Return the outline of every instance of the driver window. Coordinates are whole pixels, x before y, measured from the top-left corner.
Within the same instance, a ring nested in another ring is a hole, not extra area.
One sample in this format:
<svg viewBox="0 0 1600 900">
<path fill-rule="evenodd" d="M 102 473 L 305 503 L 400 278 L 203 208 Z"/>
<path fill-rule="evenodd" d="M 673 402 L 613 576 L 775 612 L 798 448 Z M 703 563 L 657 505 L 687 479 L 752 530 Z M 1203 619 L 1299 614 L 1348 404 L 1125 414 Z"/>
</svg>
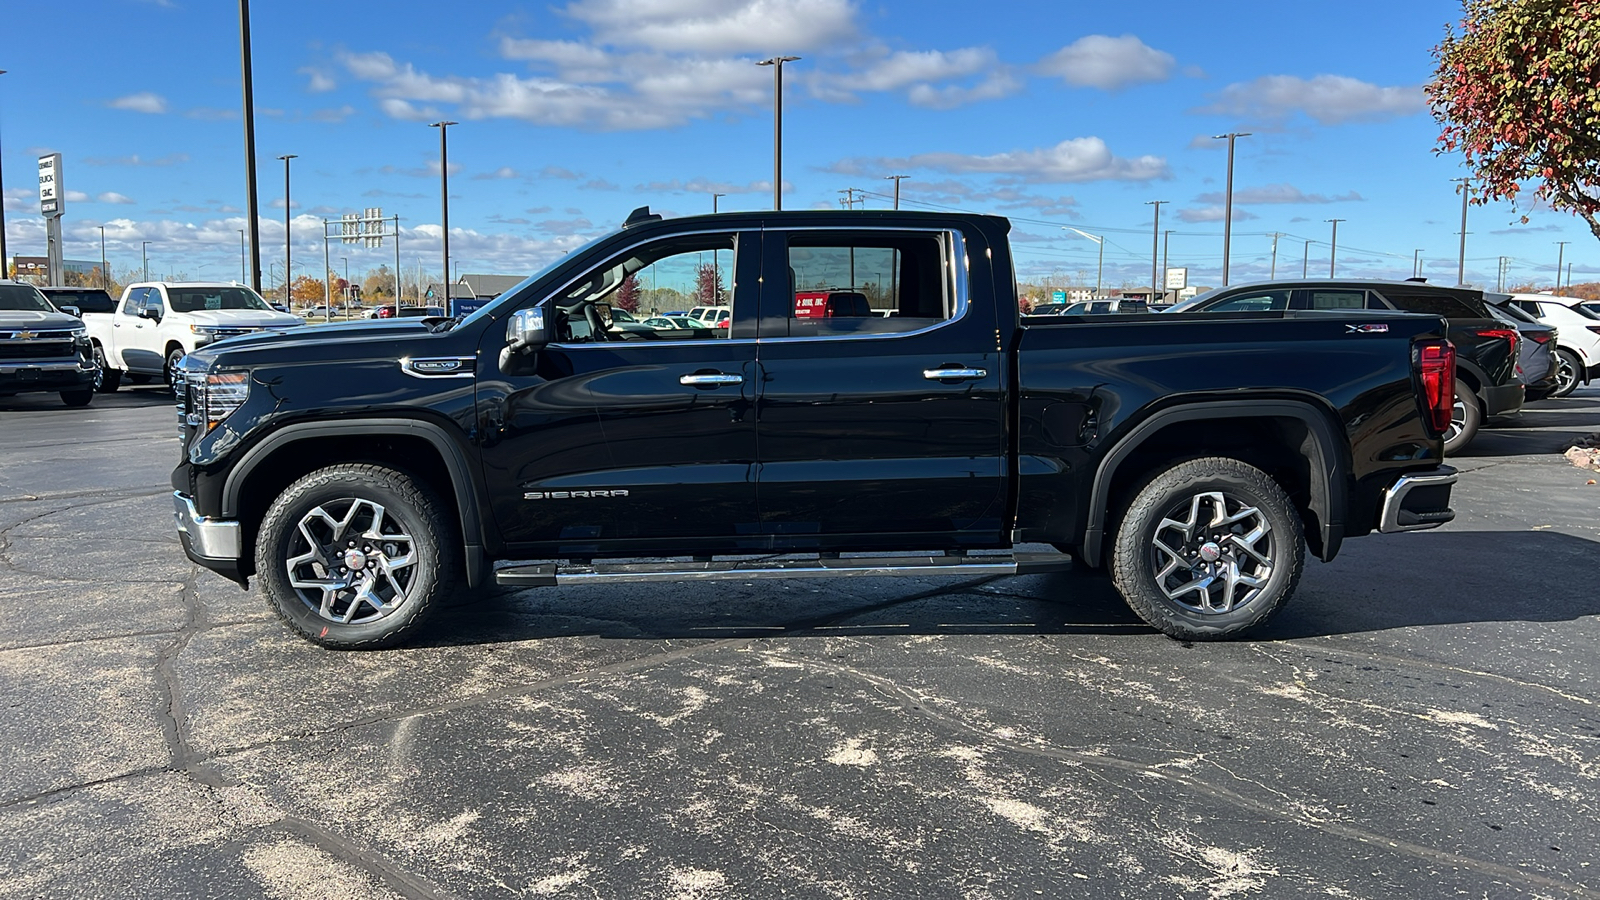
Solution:
<svg viewBox="0 0 1600 900">
<path fill-rule="evenodd" d="M 133 317 L 137 316 L 143 305 L 148 289 L 144 288 L 137 288 L 130 291 L 123 305 L 122 314 Z"/>
<path fill-rule="evenodd" d="M 1289 290 L 1270 290 L 1244 294 L 1230 298 L 1201 310 L 1205 312 L 1260 312 L 1286 310 L 1289 305 Z"/>
<path fill-rule="evenodd" d="M 631 341 L 674 341 L 728 338 L 731 332 L 733 284 L 737 240 L 732 233 L 677 237 L 631 249 L 589 272 L 550 302 L 552 324 L 560 343 L 590 343 Z"/>
</svg>

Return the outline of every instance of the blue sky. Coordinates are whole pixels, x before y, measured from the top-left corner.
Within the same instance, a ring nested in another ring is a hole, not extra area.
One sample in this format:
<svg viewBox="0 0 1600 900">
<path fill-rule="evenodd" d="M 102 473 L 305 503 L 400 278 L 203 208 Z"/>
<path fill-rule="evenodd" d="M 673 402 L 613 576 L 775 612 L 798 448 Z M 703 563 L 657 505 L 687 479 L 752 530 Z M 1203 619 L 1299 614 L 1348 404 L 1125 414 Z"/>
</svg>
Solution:
<svg viewBox="0 0 1600 900">
<path fill-rule="evenodd" d="M 550 4 L 255 2 L 252 13 L 264 267 L 283 258 L 283 153 L 294 153 L 295 271 L 320 272 L 319 218 L 374 205 L 402 216 L 404 266 L 440 270 L 437 118 L 461 121 L 450 133 L 451 245 L 454 271 L 524 273 L 615 225 L 638 204 L 671 214 L 708 213 L 715 190 L 725 210 L 771 205 L 771 71 L 753 63 L 776 52 L 804 57 L 785 69 L 785 208 L 838 206 L 842 189 L 865 188 L 869 205 L 888 205 L 889 173 L 905 174 L 905 204 L 1000 213 L 1014 218 L 1020 275 L 1094 279 L 1095 246 L 1061 226 L 1106 235 L 1106 284 L 1149 283 L 1152 200 L 1161 200 L 1172 265 L 1191 267 L 1191 283 L 1219 284 L 1225 144 L 1210 135 L 1242 130 L 1236 162 L 1233 281 L 1268 276 L 1274 232 L 1279 232 L 1277 275 L 1328 272 L 1330 218 L 1339 218 L 1339 274 L 1405 278 L 1420 247 L 1430 280 L 1454 282 L 1459 237 L 1458 159 L 1433 154 L 1436 131 L 1419 91 L 1431 70 L 1430 48 L 1460 11 L 1455 1 L 1147 3 L 793 0 L 569 0 Z M 33 170 L 39 153 L 63 153 L 68 258 L 97 259 L 102 224 L 114 270 L 138 265 L 141 242 L 150 240 L 151 271 L 235 279 L 245 203 L 236 3 L 217 0 L 69 0 L 8 10 L 7 32 L 55 38 L 6 41 L 0 60 L 0 122 L 8 244 L 12 253 L 44 252 Z M 1497 204 L 1471 209 L 1467 279 L 1493 287 L 1500 255 L 1509 256 L 1512 281 L 1552 281 L 1561 239 L 1580 283 L 1600 271 L 1594 240 L 1572 216 Z M 393 251 L 334 247 L 356 273 L 393 259 Z"/>
</svg>

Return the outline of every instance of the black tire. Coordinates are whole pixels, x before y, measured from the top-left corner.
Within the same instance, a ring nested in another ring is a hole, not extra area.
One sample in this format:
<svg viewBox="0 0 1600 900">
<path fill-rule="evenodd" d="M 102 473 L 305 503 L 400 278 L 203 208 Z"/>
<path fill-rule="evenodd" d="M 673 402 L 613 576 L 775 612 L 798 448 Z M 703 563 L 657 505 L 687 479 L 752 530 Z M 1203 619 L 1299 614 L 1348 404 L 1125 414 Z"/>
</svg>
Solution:
<svg viewBox="0 0 1600 900">
<path fill-rule="evenodd" d="M 1119 523 L 1112 552 L 1111 574 L 1114 585 L 1136 614 L 1153 627 L 1176 639 L 1198 641 L 1226 639 L 1263 623 L 1286 603 L 1297 585 L 1304 563 L 1304 532 L 1299 515 L 1282 488 L 1262 471 L 1233 458 L 1211 457 L 1179 462 L 1156 474 L 1138 491 Z M 1216 526 L 1204 521 L 1208 512 L 1215 523 L 1218 495 L 1228 516 L 1244 516 L 1234 523 Z M 1260 579 L 1259 585 L 1222 579 L 1220 599 L 1213 588 L 1230 567 L 1247 578 Z M 1266 527 L 1253 543 L 1244 543 L 1246 536 Z M 1162 524 L 1168 520 L 1178 522 L 1179 528 Z"/>
<path fill-rule="evenodd" d="M 185 354 L 181 347 L 174 347 L 167 353 L 164 369 L 164 375 L 167 385 L 176 392 L 177 386 L 175 382 L 178 363 L 182 360 Z"/>
<path fill-rule="evenodd" d="M 429 487 L 401 472 L 373 465 L 343 464 L 315 471 L 294 482 L 271 504 L 260 526 L 256 543 L 256 569 L 271 608 L 300 636 L 330 649 L 377 649 L 395 646 L 413 636 L 431 614 L 456 588 L 462 565 L 460 539 L 453 534 L 445 504 Z M 339 579 L 345 562 L 370 580 L 365 584 L 379 600 L 394 600 L 394 588 L 403 590 L 402 600 L 382 612 L 372 603 L 357 600 L 358 592 L 345 585 L 305 587 L 309 579 Z M 404 541 L 365 543 L 365 533 L 375 528 L 381 533 L 410 538 L 409 552 L 403 551 Z M 307 529 L 326 541 L 314 550 L 298 529 L 303 520 L 311 521 Z M 349 533 L 341 534 L 335 525 L 317 515 L 318 510 L 350 525 Z M 414 555 L 415 559 L 392 576 L 387 564 Z M 333 543 L 350 544 L 352 536 L 357 541 L 344 549 L 345 556 L 332 555 L 327 548 Z M 373 525 L 373 504 L 383 509 L 384 519 Z M 337 621 L 348 612 L 351 622 Z M 301 577 L 291 579 L 291 566 Z"/>
<path fill-rule="evenodd" d="M 1451 424 L 1445 435 L 1444 452 L 1447 457 L 1457 454 L 1474 439 L 1482 423 L 1483 418 L 1481 404 L 1472 388 L 1464 383 L 1458 378 L 1455 384 L 1455 400 L 1452 411 Z"/>
<path fill-rule="evenodd" d="M 80 390 L 59 392 L 59 396 L 64 404 L 69 407 L 83 407 L 89 405 L 96 393 L 93 387 Z"/>
<path fill-rule="evenodd" d="M 138 385 L 146 385 L 152 382 L 154 376 L 142 373 L 128 373 L 128 379 L 131 384 Z"/>
<path fill-rule="evenodd" d="M 95 390 L 100 393 L 113 393 L 119 388 L 122 375 L 121 371 L 110 366 L 104 354 L 103 348 L 99 344 L 95 344 L 93 348 L 93 358 L 98 367 L 98 373 L 95 384 Z"/>
<path fill-rule="evenodd" d="M 1570 395 L 1583 380 L 1584 367 L 1577 355 L 1570 350 L 1562 348 L 1557 350 L 1557 364 L 1558 368 L 1557 387 L 1551 392 L 1550 397 L 1561 398 Z"/>
</svg>

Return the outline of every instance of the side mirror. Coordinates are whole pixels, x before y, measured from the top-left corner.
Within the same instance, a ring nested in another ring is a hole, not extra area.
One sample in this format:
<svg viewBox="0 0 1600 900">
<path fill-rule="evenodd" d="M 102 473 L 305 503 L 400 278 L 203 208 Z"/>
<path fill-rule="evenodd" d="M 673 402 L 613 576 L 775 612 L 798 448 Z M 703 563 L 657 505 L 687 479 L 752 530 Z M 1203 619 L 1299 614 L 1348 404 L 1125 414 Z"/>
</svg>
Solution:
<svg viewBox="0 0 1600 900">
<path fill-rule="evenodd" d="M 64 305 L 59 307 L 59 310 L 64 313 L 76 317 L 81 318 L 81 311 L 79 307 L 72 305 Z"/>
<path fill-rule="evenodd" d="M 548 343 L 549 337 L 546 327 L 545 312 L 543 308 L 520 309 L 512 314 L 507 324 L 507 342 L 509 349 L 514 351 L 527 352 L 538 349 Z"/>
<path fill-rule="evenodd" d="M 138 313 L 138 318 L 152 320 L 158 322 L 161 318 L 161 313 L 159 309 L 148 307 L 142 307 Z"/>
</svg>

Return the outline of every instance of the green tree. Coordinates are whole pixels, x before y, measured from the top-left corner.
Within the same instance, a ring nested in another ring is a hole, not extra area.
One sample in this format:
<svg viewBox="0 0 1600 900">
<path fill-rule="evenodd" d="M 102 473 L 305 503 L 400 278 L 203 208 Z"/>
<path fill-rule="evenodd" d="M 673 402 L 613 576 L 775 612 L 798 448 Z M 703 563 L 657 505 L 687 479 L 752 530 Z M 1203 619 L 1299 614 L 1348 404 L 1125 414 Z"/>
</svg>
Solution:
<svg viewBox="0 0 1600 900">
<path fill-rule="evenodd" d="M 1516 200 L 1524 185 L 1532 185 L 1535 198 L 1551 207 L 1580 215 L 1600 239 L 1600 5 L 1574 0 L 1463 0 L 1464 14 L 1459 33 L 1450 28 L 1434 51 L 1437 62 L 1435 77 L 1425 88 L 1435 117 L 1444 127 L 1437 150 L 1442 153 L 1461 151 L 1478 178 L 1472 201 Z"/>
</svg>

